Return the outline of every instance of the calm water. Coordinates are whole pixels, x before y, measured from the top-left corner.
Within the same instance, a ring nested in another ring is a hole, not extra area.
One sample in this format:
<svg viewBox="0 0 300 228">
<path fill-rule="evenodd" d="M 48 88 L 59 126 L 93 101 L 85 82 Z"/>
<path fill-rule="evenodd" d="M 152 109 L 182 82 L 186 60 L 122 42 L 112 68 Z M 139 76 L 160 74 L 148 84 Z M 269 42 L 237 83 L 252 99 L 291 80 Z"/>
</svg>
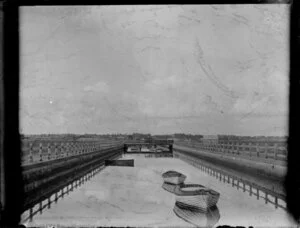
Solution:
<svg viewBox="0 0 300 228">
<path fill-rule="evenodd" d="M 274 205 L 270 204 L 266 204 L 264 200 L 256 198 L 232 186 L 232 184 L 220 181 L 216 178 L 178 158 L 147 158 L 143 155 L 124 155 L 123 158 L 128 159 L 134 159 L 134 167 L 120 167 L 112 166 L 106 167 L 92 178 L 66 195 L 61 199 L 47 207 L 33 217 L 32 221 L 27 220 L 24 224 L 28 226 L 54 225 L 77 226 L 149 226 L 153 227 L 172 226 L 187 227 L 229 225 L 281 227 L 296 226 L 286 211 L 280 208 L 275 209 Z M 186 183 L 195 183 L 204 185 L 218 191 L 221 195 L 216 208 L 212 208 L 208 213 L 186 211 L 175 205 L 175 196 L 162 188 L 163 181 L 161 176 L 164 171 L 175 170 L 181 172 L 187 176 Z M 29 212 L 25 212 L 23 218 L 27 216 Z"/>
</svg>

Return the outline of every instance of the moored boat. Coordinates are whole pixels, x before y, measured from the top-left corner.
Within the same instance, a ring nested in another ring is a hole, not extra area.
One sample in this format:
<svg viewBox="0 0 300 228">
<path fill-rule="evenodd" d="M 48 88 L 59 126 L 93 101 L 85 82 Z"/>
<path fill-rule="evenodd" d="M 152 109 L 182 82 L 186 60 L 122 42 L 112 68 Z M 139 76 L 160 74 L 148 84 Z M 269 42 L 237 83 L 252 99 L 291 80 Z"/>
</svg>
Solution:
<svg viewBox="0 0 300 228">
<path fill-rule="evenodd" d="M 176 189 L 180 187 L 180 184 L 176 185 L 178 184 L 173 184 L 164 182 L 162 185 L 162 188 L 167 191 L 171 193 L 174 193 L 175 195 Z"/>
<path fill-rule="evenodd" d="M 210 208 L 216 205 L 219 199 L 220 195 L 221 194 L 217 192 L 204 186 L 197 184 L 184 184 L 176 188 L 175 192 L 176 198 L 176 202 L 180 203 L 182 205 L 186 205 L 186 207 L 193 208 L 205 212 Z"/>
<path fill-rule="evenodd" d="M 184 205 L 178 202 L 176 202 L 174 207 L 173 210 L 176 215 L 180 218 L 198 227 L 212 227 L 218 222 L 220 218 L 220 214 L 218 209 L 216 205 L 208 209 L 206 213 L 200 210 L 194 208 L 186 207 L 186 205 Z"/>
<path fill-rule="evenodd" d="M 181 184 L 185 181 L 186 177 L 185 175 L 176 171 L 168 171 L 164 173 L 163 172 L 162 176 L 164 180 L 164 182 L 177 185 L 180 184 Z"/>
</svg>

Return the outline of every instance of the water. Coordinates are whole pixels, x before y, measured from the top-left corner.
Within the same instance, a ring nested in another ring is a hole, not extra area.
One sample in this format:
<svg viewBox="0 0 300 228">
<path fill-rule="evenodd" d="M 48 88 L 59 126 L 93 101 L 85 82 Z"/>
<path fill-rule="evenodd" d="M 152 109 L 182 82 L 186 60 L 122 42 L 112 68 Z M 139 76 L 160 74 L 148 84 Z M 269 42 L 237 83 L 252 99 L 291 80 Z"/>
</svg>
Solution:
<svg viewBox="0 0 300 228">
<path fill-rule="evenodd" d="M 234 170 L 234 169 L 223 166 L 221 167 L 208 162 L 202 160 L 193 156 L 186 154 L 174 152 L 174 156 L 179 158 L 198 168 L 221 181 L 231 183 L 239 189 L 245 192 L 249 192 L 249 194 L 257 197 L 267 199 L 266 202 L 272 203 L 276 208 L 279 207 L 286 208 L 285 195 L 285 191 L 284 187 L 283 180 L 273 180 L 266 177 L 260 176 L 256 176 Z M 270 201 L 270 196 L 275 200 Z"/>
<path fill-rule="evenodd" d="M 266 204 L 264 200 L 257 199 L 244 192 L 239 190 L 230 183 L 220 181 L 216 178 L 201 170 L 177 158 L 149 158 L 139 155 L 124 155 L 125 159 L 134 159 L 134 167 L 124 167 L 110 166 L 105 168 L 85 183 L 70 192 L 63 198 L 52 204 L 50 208 L 45 207 L 42 212 L 36 214 L 31 221 L 27 220 L 24 225 L 31 226 L 53 225 L 76 226 L 149 226 L 153 227 L 172 226 L 184 227 L 230 225 L 235 226 L 256 226 L 279 227 L 296 226 L 292 221 L 286 210 L 279 208 L 275 209 L 274 205 Z M 207 214 L 199 212 L 186 210 L 175 205 L 175 195 L 167 191 L 162 188 L 163 180 L 161 174 L 169 170 L 175 170 L 186 175 L 186 184 L 191 183 L 200 184 L 213 189 L 221 194 L 216 208 L 211 209 Z"/>
</svg>

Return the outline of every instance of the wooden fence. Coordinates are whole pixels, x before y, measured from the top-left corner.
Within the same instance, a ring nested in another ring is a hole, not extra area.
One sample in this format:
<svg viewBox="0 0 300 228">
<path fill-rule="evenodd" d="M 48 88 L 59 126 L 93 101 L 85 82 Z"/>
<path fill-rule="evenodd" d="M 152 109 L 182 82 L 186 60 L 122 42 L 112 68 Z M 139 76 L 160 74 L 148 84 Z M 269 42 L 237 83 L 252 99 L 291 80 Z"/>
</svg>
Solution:
<svg viewBox="0 0 300 228">
<path fill-rule="evenodd" d="M 282 164 L 285 164 L 287 160 L 287 146 L 286 142 L 282 140 L 270 141 L 264 140 L 266 141 L 258 140 L 249 141 L 233 140 L 229 141 L 207 144 L 202 142 L 186 141 L 176 141 L 175 144 L 193 148 L 208 152 L 219 154 L 224 154 L 237 156 L 255 160 L 262 161 L 273 161 L 275 160 Z"/>
<path fill-rule="evenodd" d="M 64 195 L 67 195 L 75 189 L 80 186 L 93 177 L 105 167 L 106 166 L 101 166 L 86 173 L 80 176 L 79 176 L 71 182 L 67 182 L 63 185 L 58 185 L 54 191 L 47 197 L 37 203 L 28 209 L 28 210 L 24 211 L 21 217 L 21 223 L 23 223 L 28 222 L 26 221 L 32 222 L 33 217 L 38 214 L 42 214 L 42 212 L 46 209 L 50 209 L 50 208 L 52 204 L 56 204 L 57 202 L 60 198 L 64 198 Z"/>
<path fill-rule="evenodd" d="M 124 143 L 119 140 L 113 140 L 107 141 L 109 140 L 97 141 L 86 141 L 64 140 L 46 140 L 40 139 L 38 140 L 22 140 L 22 165 L 28 165 L 46 161 L 54 160 L 62 158 L 68 157 L 90 153 L 122 145 Z"/>
<path fill-rule="evenodd" d="M 232 187 L 237 187 L 238 190 L 243 190 L 244 192 L 248 192 L 250 196 L 254 196 L 258 199 L 256 200 L 263 199 L 267 205 L 267 203 L 273 204 L 277 208 L 281 208 L 286 210 L 286 198 L 284 194 L 281 194 L 261 186 L 257 184 L 247 180 L 241 178 L 230 173 L 214 167 L 210 167 L 210 166 L 201 162 L 201 160 L 194 157 L 179 153 L 180 152 L 174 152 L 174 156 L 183 160 L 194 166 L 204 172 L 219 179 L 219 181 L 223 181 L 225 183 L 232 184 Z"/>
</svg>

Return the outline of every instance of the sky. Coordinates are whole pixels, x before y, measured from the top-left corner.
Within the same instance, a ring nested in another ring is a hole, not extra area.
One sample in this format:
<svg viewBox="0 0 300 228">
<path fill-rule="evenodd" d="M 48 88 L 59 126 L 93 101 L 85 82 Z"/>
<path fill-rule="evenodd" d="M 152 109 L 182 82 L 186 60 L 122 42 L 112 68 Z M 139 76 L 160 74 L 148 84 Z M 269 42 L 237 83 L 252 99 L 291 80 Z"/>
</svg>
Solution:
<svg viewBox="0 0 300 228">
<path fill-rule="evenodd" d="M 167 134 L 178 133 L 199 134 L 270 135 L 287 135 L 288 120 L 289 70 L 289 4 L 249 5 L 238 5 L 166 5 L 78 6 L 40 6 L 20 7 L 20 132 L 24 134 L 61 133 L 138 133 Z"/>
</svg>

